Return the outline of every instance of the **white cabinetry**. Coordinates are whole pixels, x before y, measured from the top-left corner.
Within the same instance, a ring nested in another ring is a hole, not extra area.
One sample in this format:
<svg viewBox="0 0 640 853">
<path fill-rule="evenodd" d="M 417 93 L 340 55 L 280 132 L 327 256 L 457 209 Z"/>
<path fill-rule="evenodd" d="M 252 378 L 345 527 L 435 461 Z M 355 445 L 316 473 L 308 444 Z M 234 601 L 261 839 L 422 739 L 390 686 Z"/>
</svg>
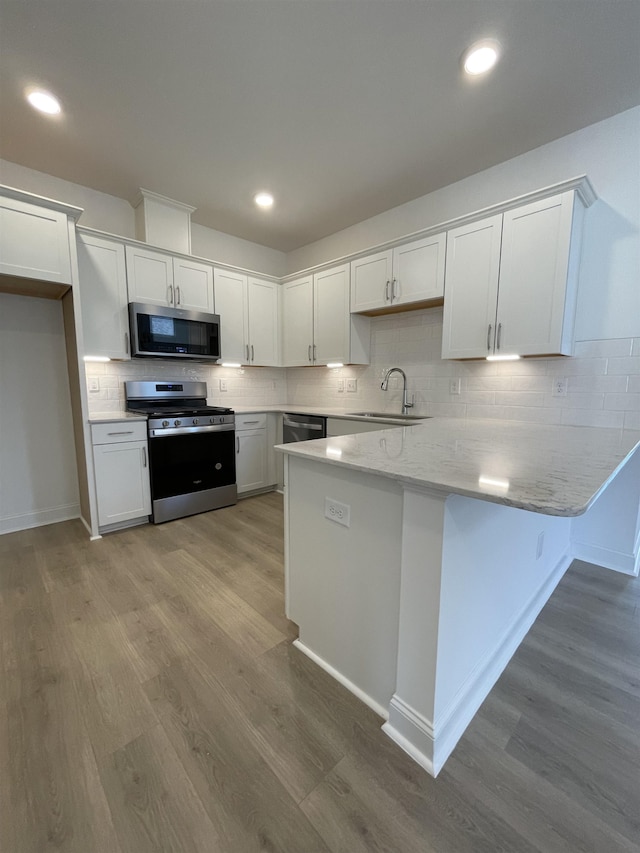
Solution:
<svg viewBox="0 0 640 853">
<path fill-rule="evenodd" d="M 123 525 L 133 521 L 144 521 L 151 511 L 146 422 L 126 421 L 95 424 L 91 427 L 98 513 L 98 523 L 100 528 Z"/>
<path fill-rule="evenodd" d="M 351 315 L 349 311 L 349 264 L 321 271 L 313 275 L 287 282 L 283 287 L 283 366 L 303 366 L 332 363 L 369 363 L 370 325 L 368 318 Z"/>
<path fill-rule="evenodd" d="M 423 302 L 433 304 L 435 300 L 441 300 L 444 292 L 446 234 L 441 233 L 355 260 L 351 264 L 351 312 L 383 312 L 388 309 Z"/>
<path fill-rule="evenodd" d="M 216 268 L 214 272 L 214 287 L 216 311 L 220 318 L 222 360 L 258 366 L 279 365 L 279 285 L 271 281 L 248 277 L 243 274 Z"/>
<path fill-rule="evenodd" d="M 268 467 L 267 418 L 265 413 L 236 415 L 236 476 L 238 495 L 263 489 L 270 485 L 268 481 Z"/>
<path fill-rule="evenodd" d="M 575 190 L 569 190 L 454 229 L 448 233 L 442 357 L 456 359 L 485 357 L 489 355 L 571 355 L 581 232 L 584 207 L 582 194 Z"/>
<path fill-rule="evenodd" d="M 213 313 L 213 266 L 190 259 L 172 255 L 138 246 L 126 246 L 126 255 L 128 286 L 130 301 L 173 307 L 209 313 Z"/>
<path fill-rule="evenodd" d="M 127 284 L 124 245 L 120 242 L 95 236 L 91 233 L 77 231 L 78 264 L 84 346 L 84 355 L 105 357 L 123 360 L 130 358 L 127 308 Z"/>
<path fill-rule="evenodd" d="M 8 188 L 0 188 L 0 274 L 4 275 L 68 285 L 72 283 L 71 253 L 72 249 L 73 221 L 82 213 L 81 209 L 59 203 Z"/>
</svg>

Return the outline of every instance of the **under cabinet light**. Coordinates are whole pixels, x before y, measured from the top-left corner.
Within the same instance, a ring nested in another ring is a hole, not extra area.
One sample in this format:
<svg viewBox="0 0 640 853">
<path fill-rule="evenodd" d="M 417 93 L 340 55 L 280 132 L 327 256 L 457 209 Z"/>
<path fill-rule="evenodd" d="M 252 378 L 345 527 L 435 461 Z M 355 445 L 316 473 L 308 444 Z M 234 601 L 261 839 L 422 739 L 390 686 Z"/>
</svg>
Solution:
<svg viewBox="0 0 640 853">
<path fill-rule="evenodd" d="M 518 360 L 522 357 L 517 354 L 506 354 L 502 355 L 492 355 L 486 356 L 486 361 L 511 361 Z"/>
<path fill-rule="evenodd" d="M 339 362 L 333 362 L 331 363 L 327 363 L 327 368 L 341 368 L 344 366 L 343 363 Z"/>
<path fill-rule="evenodd" d="M 222 362 L 221 365 L 222 367 L 231 368 L 240 368 L 241 364 L 240 363 L 232 362 Z"/>
<path fill-rule="evenodd" d="M 112 360 L 108 357 L 104 356 L 95 356 L 87 355 L 82 358 L 86 362 L 109 362 Z"/>
</svg>

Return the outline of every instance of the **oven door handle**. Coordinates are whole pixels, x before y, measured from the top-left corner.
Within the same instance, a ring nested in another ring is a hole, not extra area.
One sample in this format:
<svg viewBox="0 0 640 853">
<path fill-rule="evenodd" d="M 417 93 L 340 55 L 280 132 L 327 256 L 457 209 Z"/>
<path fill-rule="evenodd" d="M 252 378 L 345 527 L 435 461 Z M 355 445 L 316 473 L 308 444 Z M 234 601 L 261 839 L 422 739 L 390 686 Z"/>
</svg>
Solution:
<svg viewBox="0 0 640 853">
<path fill-rule="evenodd" d="M 167 429 L 151 429 L 149 432 L 150 438 L 171 438 L 172 436 L 200 434 L 216 432 L 235 431 L 235 424 L 219 424 L 217 425 L 186 427 L 175 427 Z"/>
</svg>

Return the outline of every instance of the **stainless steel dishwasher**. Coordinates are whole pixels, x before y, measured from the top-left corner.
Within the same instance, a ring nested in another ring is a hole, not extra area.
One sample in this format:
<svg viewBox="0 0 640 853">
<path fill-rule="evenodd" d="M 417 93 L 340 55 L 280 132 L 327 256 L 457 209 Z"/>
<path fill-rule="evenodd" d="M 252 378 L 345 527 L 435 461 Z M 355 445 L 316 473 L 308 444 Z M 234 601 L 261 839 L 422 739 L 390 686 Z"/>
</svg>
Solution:
<svg viewBox="0 0 640 853">
<path fill-rule="evenodd" d="M 283 443 L 289 443 L 314 439 L 326 438 L 326 418 L 321 416 L 305 415 L 285 413 L 283 416 Z"/>
</svg>

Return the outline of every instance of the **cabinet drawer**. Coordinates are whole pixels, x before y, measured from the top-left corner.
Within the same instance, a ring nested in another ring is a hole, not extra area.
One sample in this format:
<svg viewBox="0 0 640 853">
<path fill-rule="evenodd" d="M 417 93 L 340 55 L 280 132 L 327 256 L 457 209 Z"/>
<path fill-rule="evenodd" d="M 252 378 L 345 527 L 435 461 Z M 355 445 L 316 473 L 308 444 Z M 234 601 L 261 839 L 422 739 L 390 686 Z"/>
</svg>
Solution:
<svg viewBox="0 0 640 853">
<path fill-rule="evenodd" d="M 266 428 L 266 423 L 267 417 L 266 413 L 254 413 L 250 414 L 236 414 L 235 421 L 236 431 L 252 429 L 259 429 Z"/>
<path fill-rule="evenodd" d="M 145 440 L 147 439 L 147 425 L 146 421 L 120 421 L 118 422 L 91 424 L 92 445 L 107 444 Z"/>
</svg>

